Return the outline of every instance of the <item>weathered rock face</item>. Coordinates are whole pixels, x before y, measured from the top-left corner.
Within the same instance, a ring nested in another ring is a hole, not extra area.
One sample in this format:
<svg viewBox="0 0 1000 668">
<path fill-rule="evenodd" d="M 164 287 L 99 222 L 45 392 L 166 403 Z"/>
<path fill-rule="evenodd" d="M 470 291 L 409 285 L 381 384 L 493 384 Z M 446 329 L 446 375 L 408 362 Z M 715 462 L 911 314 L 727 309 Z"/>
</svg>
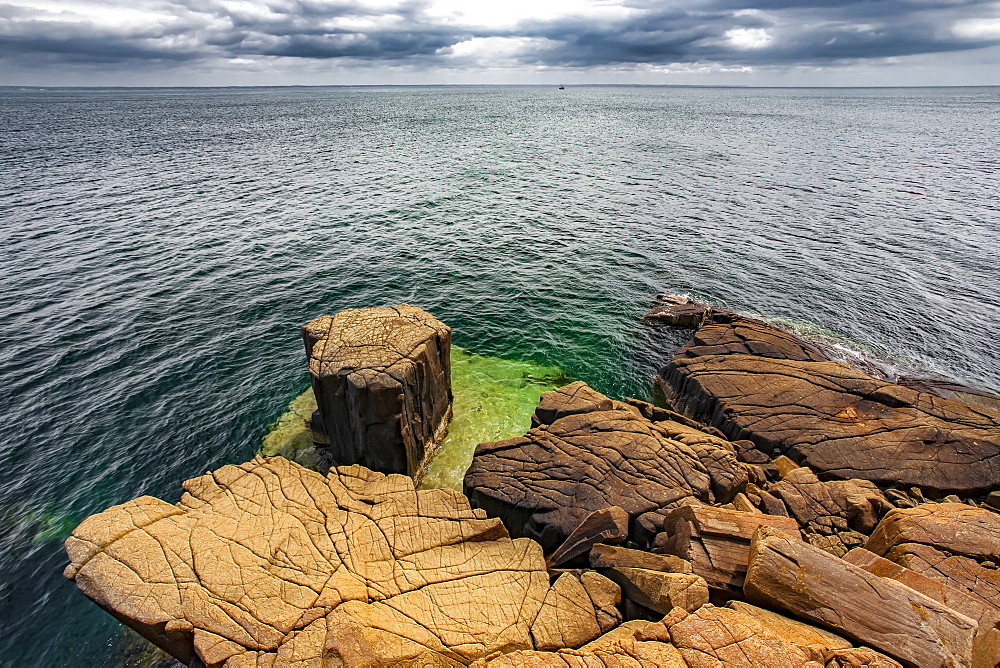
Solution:
<svg viewBox="0 0 1000 668">
<path fill-rule="evenodd" d="M 979 622 L 973 666 L 977 668 L 992 668 L 1000 661 L 1000 514 L 988 510 L 955 503 L 926 503 L 913 508 L 893 510 L 885 516 L 865 546 L 872 552 L 856 551 L 849 555 L 853 562 L 863 560 L 869 570 L 897 579 L 970 616 Z M 887 557 L 882 561 L 875 554 Z"/>
<path fill-rule="evenodd" d="M 1000 661 L 1000 607 L 993 606 L 973 593 L 951 583 L 929 577 L 878 556 L 862 548 L 857 548 L 848 553 L 844 558 L 848 562 L 873 574 L 893 579 L 941 603 L 954 610 L 960 611 L 978 623 L 979 627 L 973 643 L 973 668 L 994 668 Z"/>
<path fill-rule="evenodd" d="M 618 505 L 633 519 L 630 538 L 638 543 L 660 531 L 664 514 L 685 502 L 727 502 L 748 483 L 746 468 L 736 460 L 734 447 L 728 442 L 691 427 L 669 420 L 655 422 L 643 416 L 638 408 L 608 399 L 580 382 L 544 394 L 535 416 L 536 427 L 520 438 L 480 445 L 465 478 L 465 490 L 474 505 L 503 520 L 512 534 L 538 539 L 547 552 L 554 550 L 593 512 Z"/>
<path fill-rule="evenodd" d="M 1000 514 L 994 512 L 957 503 L 928 504 L 908 509 L 896 509 L 887 514 L 881 521 L 865 547 L 880 556 L 903 544 L 914 543 L 929 545 L 957 554 L 986 559 L 1000 558 Z"/>
<path fill-rule="evenodd" d="M 462 665 L 496 651 L 551 649 L 588 642 L 621 621 L 615 606 L 620 596 L 618 586 L 596 573 L 565 574 L 551 587 L 540 547 L 530 540 L 511 540 L 502 524 L 471 508 L 463 496 L 449 489 L 415 491 L 410 477 L 378 474 L 358 466 L 335 468 L 326 478 L 279 457 L 223 468 L 184 483 L 185 494 L 176 506 L 145 496 L 86 519 L 65 543 L 71 562 L 65 573 L 97 604 L 183 662 L 198 657 L 210 666 L 373 665 Z"/>
<path fill-rule="evenodd" d="M 677 608 L 659 622 L 628 622 L 577 650 L 561 650 L 557 652 L 522 651 L 493 657 L 476 662 L 476 667 L 503 668 L 594 668 L 635 666 L 665 668 L 715 668 L 719 666 L 767 666 L 775 668 L 834 668 L 841 666 L 884 668 L 899 668 L 900 664 L 883 654 L 867 648 L 856 648 L 843 638 L 763 609 L 745 604 L 735 603 L 723 608 L 706 605 L 691 613 Z"/>
<path fill-rule="evenodd" d="M 798 538 L 797 522 L 791 518 L 705 506 L 691 506 L 677 509 L 668 515 L 663 524 L 664 531 L 655 538 L 654 551 L 674 555 L 690 563 L 694 573 L 705 579 L 713 592 L 724 598 L 742 597 L 745 574 L 750 556 L 751 542 L 757 530 L 762 526 L 780 529 Z"/>
<path fill-rule="evenodd" d="M 973 659 L 973 643 L 978 630 L 978 622 L 895 580 L 878 576 L 797 539 L 772 529 L 761 528 L 753 540 L 744 591 L 750 600 L 789 611 L 802 619 L 825 626 L 852 639 L 872 646 L 910 664 L 920 666 L 971 666 Z"/>
<path fill-rule="evenodd" d="M 312 426 L 318 442 L 330 448 L 330 457 L 335 465 L 359 464 L 378 472 L 416 475 L 428 452 L 444 435 L 451 412 L 450 328 L 419 308 L 404 304 L 389 308 L 346 309 L 332 316 L 319 317 L 302 328 L 312 384 L 319 408 Z"/>
<path fill-rule="evenodd" d="M 866 480 L 838 480 L 822 482 L 807 467 L 793 469 L 778 482 L 768 487 L 767 491 L 783 503 L 789 515 L 797 520 L 802 529 L 814 533 L 829 535 L 849 529 L 869 535 L 884 514 L 892 509 L 892 505 L 874 484 Z"/>
<path fill-rule="evenodd" d="M 879 380 L 828 359 L 820 349 L 761 322 L 726 312 L 714 312 L 692 339 L 660 373 L 658 381 L 673 408 L 722 430 L 730 439 L 749 439 L 770 455 L 785 454 L 829 477 L 866 479 L 881 485 L 917 486 L 942 493 L 979 494 L 1000 486 L 1000 413 Z"/>
</svg>

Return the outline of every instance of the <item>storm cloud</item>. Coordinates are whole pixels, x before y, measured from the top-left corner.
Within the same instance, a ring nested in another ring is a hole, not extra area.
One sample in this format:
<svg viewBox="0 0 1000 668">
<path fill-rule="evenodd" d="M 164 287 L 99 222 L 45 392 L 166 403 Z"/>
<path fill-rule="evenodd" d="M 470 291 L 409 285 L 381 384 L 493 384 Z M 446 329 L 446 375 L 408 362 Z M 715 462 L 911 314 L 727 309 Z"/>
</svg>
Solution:
<svg viewBox="0 0 1000 668">
<path fill-rule="evenodd" d="M 224 84 L 226 73 L 253 72 L 265 83 L 279 83 L 281 71 L 318 76 L 350 71 L 433 73 L 446 78 L 459 72 L 473 78 L 482 72 L 543 73 L 567 77 L 580 72 L 746 72 L 761 68 L 773 72 L 795 67 L 856 68 L 871 63 L 884 65 L 915 57 L 931 63 L 936 55 L 964 54 L 946 61 L 958 69 L 965 62 L 987 64 L 1000 45 L 1000 3 L 971 0 L 701 0 L 692 2 L 517 0 L 494 4 L 436 0 L 141 0 L 126 3 L 94 1 L 17 0 L 0 6 L 0 71 L 18 74 L 11 83 L 20 83 L 33 72 L 41 85 L 52 71 L 76 72 L 85 79 L 96 73 L 138 73 L 161 78 L 172 72 L 211 72 Z"/>
</svg>

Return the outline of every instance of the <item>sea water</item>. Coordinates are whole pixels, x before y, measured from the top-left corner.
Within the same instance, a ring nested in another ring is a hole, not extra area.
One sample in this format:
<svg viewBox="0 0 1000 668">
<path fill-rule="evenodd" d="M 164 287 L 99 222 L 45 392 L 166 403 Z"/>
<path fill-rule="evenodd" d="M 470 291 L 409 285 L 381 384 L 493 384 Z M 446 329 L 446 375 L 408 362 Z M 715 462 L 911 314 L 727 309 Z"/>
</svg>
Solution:
<svg viewBox="0 0 1000 668">
<path fill-rule="evenodd" d="M 128 639 L 120 625 L 64 580 L 62 540 L 83 517 L 145 493 L 176 502 L 182 480 L 256 455 L 273 425 L 308 385 L 299 327 L 316 316 L 348 307 L 414 303 L 448 323 L 467 358 L 456 360 L 456 413 L 483 416 L 455 425 L 451 437 L 462 442 L 428 479 L 457 484 L 475 441 L 517 435 L 541 391 L 567 378 L 581 379 L 610 396 L 652 399 L 650 378 L 687 336 L 643 324 L 641 317 L 655 292 L 682 292 L 723 307 L 782 320 L 852 350 L 989 390 L 1000 390 L 1000 178 L 1000 89 L 797 89 L 448 87 L 444 88 L 126 89 L 0 90 L 0 457 L 0 666 L 99 666 L 119 663 Z"/>
</svg>

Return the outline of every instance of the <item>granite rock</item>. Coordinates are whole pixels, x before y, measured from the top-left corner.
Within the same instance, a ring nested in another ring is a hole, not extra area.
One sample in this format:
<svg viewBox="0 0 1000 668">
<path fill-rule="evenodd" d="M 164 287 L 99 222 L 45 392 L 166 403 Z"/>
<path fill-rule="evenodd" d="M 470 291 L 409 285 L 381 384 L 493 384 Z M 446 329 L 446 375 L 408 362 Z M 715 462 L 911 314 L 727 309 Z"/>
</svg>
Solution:
<svg viewBox="0 0 1000 668">
<path fill-rule="evenodd" d="M 829 359 L 820 348 L 758 320 L 716 311 L 658 375 L 658 383 L 672 406 L 692 418 L 720 429 L 732 440 L 749 439 L 767 453 L 783 454 L 826 477 L 867 479 L 879 485 L 919 486 L 941 494 L 976 495 L 1000 487 L 1000 413 L 887 382 Z"/>
<path fill-rule="evenodd" d="M 773 529 L 761 528 L 754 539 L 745 582 L 745 592 L 749 600 L 788 611 L 806 621 L 825 626 L 837 633 L 880 650 L 903 662 L 923 667 L 971 666 L 973 656 L 973 641 L 978 629 L 976 621 L 917 591 L 892 579 L 879 577 L 822 550 Z"/>
<path fill-rule="evenodd" d="M 183 662 L 199 660 L 210 666 L 366 665 L 379 664 L 462 665 L 495 652 L 585 643 L 618 623 L 618 587 L 596 573 L 563 576 L 551 587 L 539 544 L 523 539 L 511 540 L 502 524 L 471 508 L 463 495 L 448 489 L 415 491 L 412 479 L 401 475 L 383 475 L 358 466 L 336 468 L 326 477 L 276 456 L 224 468 L 184 482 L 185 493 L 176 505 L 146 496 L 86 518 L 65 543 L 71 562 L 65 572 L 85 594 L 117 618 Z"/>
<path fill-rule="evenodd" d="M 335 465 L 360 464 L 374 471 L 417 475 L 427 456 L 444 436 L 451 413 L 452 400 L 450 366 L 451 330 L 427 312 L 407 304 L 386 308 L 345 309 L 334 316 L 320 316 L 302 328 L 312 385 L 318 406 L 312 425 L 317 443 L 328 450 L 328 459 Z"/>
<path fill-rule="evenodd" d="M 746 466 L 736 460 L 734 448 L 729 442 L 675 421 L 650 421 L 634 406 L 612 401 L 579 382 L 543 395 L 535 419 L 535 426 L 523 437 L 479 445 L 465 479 L 465 490 L 473 505 L 504 521 L 512 535 L 537 539 L 548 552 L 557 548 L 592 512 L 618 505 L 631 517 L 629 540 L 644 545 L 661 529 L 664 514 L 685 503 L 726 503 L 747 485 Z"/>
</svg>

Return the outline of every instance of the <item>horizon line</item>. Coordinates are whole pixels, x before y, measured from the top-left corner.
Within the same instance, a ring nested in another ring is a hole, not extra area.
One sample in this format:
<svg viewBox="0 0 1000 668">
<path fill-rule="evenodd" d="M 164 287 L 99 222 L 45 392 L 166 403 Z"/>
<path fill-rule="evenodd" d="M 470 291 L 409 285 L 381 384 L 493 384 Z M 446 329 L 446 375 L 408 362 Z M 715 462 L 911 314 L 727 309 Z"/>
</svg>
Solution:
<svg viewBox="0 0 1000 668">
<path fill-rule="evenodd" d="M 247 85 L 170 85 L 150 86 L 128 85 L 45 85 L 23 84 L 0 84 L 0 89 L 125 89 L 145 90 L 168 89 L 251 89 L 274 88 L 406 88 L 429 87 L 522 87 L 545 88 L 622 87 L 637 88 L 692 88 L 787 89 L 876 89 L 971 88 L 1000 88 L 1000 84 L 932 85 L 824 85 L 802 86 L 728 84 L 657 84 L 635 83 L 584 83 L 578 84 L 508 83 L 353 83 L 351 84 L 269 84 Z"/>
</svg>

